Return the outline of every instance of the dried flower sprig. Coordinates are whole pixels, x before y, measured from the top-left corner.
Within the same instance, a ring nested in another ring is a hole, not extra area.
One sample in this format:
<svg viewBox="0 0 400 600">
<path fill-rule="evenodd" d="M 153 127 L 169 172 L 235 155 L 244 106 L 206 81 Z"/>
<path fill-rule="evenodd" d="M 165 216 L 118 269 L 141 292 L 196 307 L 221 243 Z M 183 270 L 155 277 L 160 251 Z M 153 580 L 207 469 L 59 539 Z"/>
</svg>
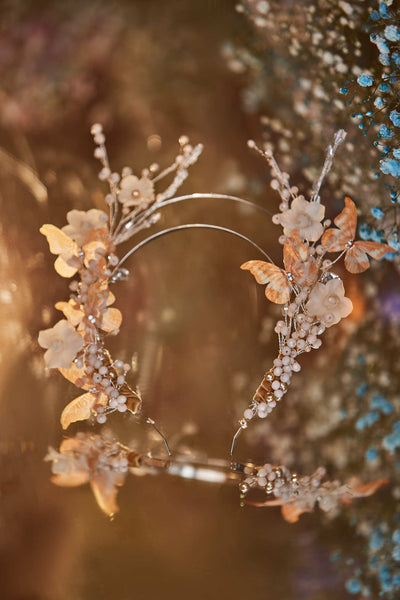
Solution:
<svg viewBox="0 0 400 600">
<path fill-rule="evenodd" d="M 272 175 L 271 187 L 277 190 L 281 198 L 280 212 L 272 217 L 273 223 L 283 226 L 283 235 L 278 239 L 283 246 L 284 269 L 268 262 L 253 260 L 244 263 L 241 268 L 250 271 L 258 283 L 266 285 L 265 295 L 272 302 L 283 305 L 282 311 L 283 319 L 278 321 L 275 327 L 279 342 L 279 351 L 271 369 L 266 373 L 251 402 L 244 412 L 232 444 L 232 454 L 238 436 L 254 417 L 266 418 L 288 390 L 293 372 L 299 372 L 301 367 L 296 359 L 300 354 L 319 348 L 322 343 L 320 337 L 327 328 L 337 323 L 352 312 L 351 300 L 345 297 L 344 285 L 339 276 L 332 272 L 332 266 L 344 256 L 345 268 L 352 273 L 361 273 L 369 267 L 368 255 L 374 258 L 380 258 L 391 249 L 388 245 L 375 242 L 355 241 L 357 218 L 355 203 L 349 198 L 345 198 L 345 208 L 334 220 L 335 227 L 331 227 L 331 220 L 325 220 L 325 207 L 321 204 L 319 194 L 322 183 L 332 166 L 334 154 L 345 137 L 345 131 L 339 130 L 335 135 L 333 145 L 329 146 L 321 174 L 313 186 L 313 191 L 310 201 L 306 200 L 295 187 L 290 186 L 288 174 L 281 171 L 270 149 L 260 150 L 252 140 L 248 145 L 259 152 L 269 163 Z M 335 260 L 324 258 L 326 253 L 340 252 Z"/>
<path fill-rule="evenodd" d="M 158 210 L 164 202 L 172 197 L 188 175 L 188 169 L 198 158 L 202 150 L 202 144 L 192 147 L 186 137 L 179 138 L 180 152 L 171 166 L 157 174 L 159 166 L 153 165 L 142 171 L 140 178 L 132 174 L 132 170 L 125 166 L 121 175 L 111 171 L 105 145 L 105 138 L 101 125 L 97 124 L 92 126 L 92 133 L 96 144 L 95 155 L 101 162 L 100 180 L 109 182 L 109 192 L 105 198 L 110 214 L 95 208 L 87 211 L 72 210 L 67 215 L 68 224 L 60 229 L 50 224 L 43 225 L 40 231 L 47 239 L 52 253 L 58 256 L 55 262 L 55 270 L 63 277 L 69 278 L 77 276 L 69 285 L 71 292 L 69 302 L 58 302 L 55 307 L 66 316 L 53 327 L 39 333 L 39 344 L 46 349 L 45 357 L 46 367 L 58 368 L 62 374 L 86 392 L 67 405 L 61 416 L 62 427 L 66 428 L 73 422 L 87 419 L 93 414 L 99 423 L 105 423 L 108 414 L 116 411 L 137 413 L 140 409 L 141 401 L 139 393 L 131 388 L 125 380 L 130 367 L 119 360 L 113 360 L 104 345 L 104 335 L 118 333 L 122 320 L 121 312 L 111 306 L 116 298 L 110 290 L 110 284 L 125 279 L 129 274 L 116 254 L 116 246 L 130 238 L 141 230 L 149 227 L 159 219 Z M 172 182 L 163 191 L 156 193 L 155 184 L 171 173 L 175 174 Z"/>
</svg>

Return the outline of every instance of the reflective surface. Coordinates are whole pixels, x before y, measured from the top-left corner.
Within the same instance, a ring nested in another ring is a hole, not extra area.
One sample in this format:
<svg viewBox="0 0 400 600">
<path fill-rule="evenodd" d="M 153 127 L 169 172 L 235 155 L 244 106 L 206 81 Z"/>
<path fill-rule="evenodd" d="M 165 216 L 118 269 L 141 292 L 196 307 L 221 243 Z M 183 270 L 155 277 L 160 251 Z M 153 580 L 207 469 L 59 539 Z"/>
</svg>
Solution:
<svg viewBox="0 0 400 600">
<path fill-rule="evenodd" d="M 56 372 L 45 372 L 37 332 L 52 325 L 59 317 L 53 303 L 68 297 L 67 283 L 57 276 L 39 227 L 46 222 L 63 227 L 67 210 L 102 207 L 104 187 L 96 178 L 98 165 L 93 158 L 89 127 L 93 121 L 102 121 L 107 132 L 110 161 L 119 171 L 126 163 L 138 171 L 154 161 L 165 164 L 175 155 L 176 141 L 181 133 L 205 144 L 204 155 L 193 169 L 182 193 L 209 191 L 240 194 L 274 211 L 278 202 L 269 186 L 260 187 L 260 180 L 268 181 L 266 165 L 246 149 L 246 139 L 259 136 L 258 118 L 243 115 L 238 76 L 228 70 L 220 52 L 224 40 L 242 40 L 249 27 L 230 2 L 138 1 L 112 3 L 14 3 L 6 9 L 0 55 L 4 70 L 0 143 L 2 225 L 0 231 L 1 306 L 0 347 L 1 364 L 0 445 L 0 567 L 1 597 L 5 600 L 91 600 L 173 598 L 226 598 L 332 600 L 346 597 L 343 570 L 336 569 L 329 556 L 337 547 L 351 549 L 354 533 L 344 516 L 328 523 L 318 514 L 303 516 L 298 524 L 288 525 L 276 509 L 241 508 L 236 488 L 164 476 L 130 476 L 119 494 L 120 512 L 112 522 L 100 512 L 88 487 L 65 489 L 51 485 L 49 465 L 42 461 L 49 445 L 58 446 L 63 436 L 59 421 L 61 410 L 77 391 Z M 255 256 L 253 247 L 220 231 L 177 232 L 152 242 L 126 261 L 132 277 L 116 285 L 117 305 L 124 317 L 121 333 L 108 344 L 114 355 L 138 366 L 130 381 L 141 389 L 146 414 L 154 418 L 175 449 L 202 457 L 227 458 L 237 419 L 275 355 L 277 346 L 273 328 L 278 312 L 266 302 L 262 291 L 238 267 Z M 333 455 L 346 451 L 323 437 L 324 422 L 307 424 L 307 404 L 301 389 L 315 380 L 317 395 L 333 394 L 339 364 L 365 313 L 365 289 L 352 282 L 355 316 L 328 336 L 320 355 L 305 357 L 297 388 L 287 395 L 288 410 L 275 411 L 264 435 L 261 425 L 240 440 L 238 455 L 242 458 L 288 460 L 299 470 L 319 465 L 319 444 Z M 230 227 L 252 238 L 279 262 L 281 251 L 269 216 L 225 200 L 197 199 L 167 207 L 154 231 L 189 222 L 204 222 Z M 129 416 L 110 418 L 107 425 L 127 443 L 140 447 L 152 433 Z M 366 499 L 372 507 L 386 504 L 384 491 L 377 499 Z M 395 275 L 389 270 L 387 289 L 396 289 Z M 333 457 L 330 464 L 335 477 L 342 474 Z M 378 345 L 385 343 L 378 323 Z M 305 415 L 301 424 L 292 415 Z"/>
</svg>

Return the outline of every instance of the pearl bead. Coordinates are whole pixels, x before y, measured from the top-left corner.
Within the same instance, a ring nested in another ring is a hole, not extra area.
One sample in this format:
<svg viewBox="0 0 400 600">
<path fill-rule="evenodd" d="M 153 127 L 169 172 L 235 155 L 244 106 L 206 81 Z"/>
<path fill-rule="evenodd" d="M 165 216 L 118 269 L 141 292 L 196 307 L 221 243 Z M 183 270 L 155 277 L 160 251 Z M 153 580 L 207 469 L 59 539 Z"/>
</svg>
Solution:
<svg viewBox="0 0 400 600">
<path fill-rule="evenodd" d="M 274 391 L 274 394 L 275 398 L 279 400 L 283 395 L 285 393 L 280 389 L 278 389 Z"/>
<path fill-rule="evenodd" d="M 275 380 L 276 381 L 273 381 L 271 386 L 273 390 L 276 390 L 280 388 L 280 384 L 279 381 Z"/>
<path fill-rule="evenodd" d="M 283 373 L 280 378 L 281 381 L 285 383 L 288 383 L 290 380 L 290 374 L 286 373 Z"/>
<path fill-rule="evenodd" d="M 251 420 L 254 416 L 253 410 L 248 408 L 244 412 L 244 418 L 248 420 Z"/>
<path fill-rule="evenodd" d="M 281 359 L 277 358 L 278 359 L 274 359 L 273 364 L 277 367 L 281 367 L 282 365 L 283 364 Z"/>
<path fill-rule="evenodd" d="M 313 345 L 314 348 L 317 349 L 322 345 L 322 341 L 319 339 L 317 339 L 315 343 Z"/>
<path fill-rule="evenodd" d="M 316 342 L 317 338 L 315 335 L 309 335 L 307 338 L 307 343 L 311 344 L 312 345 Z"/>
<path fill-rule="evenodd" d="M 285 366 L 286 366 L 290 364 L 291 360 L 288 356 L 284 356 L 282 360 L 282 364 Z"/>
<path fill-rule="evenodd" d="M 275 376 L 279 377 L 282 373 L 282 368 L 278 367 L 276 367 L 273 372 Z"/>
<path fill-rule="evenodd" d="M 280 215 L 278 214 L 276 214 L 272 216 L 272 221 L 273 223 L 278 225 L 279 223 L 280 225 Z"/>
<path fill-rule="evenodd" d="M 268 407 L 266 403 L 263 402 L 259 404 L 257 408 L 257 413 L 258 417 L 263 418 L 264 418 L 268 415 L 269 411 Z"/>
<path fill-rule="evenodd" d="M 297 362 L 295 361 L 292 366 L 292 370 L 295 372 L 299 372 L 301 369 L 301 365 Z"/>
<path fill-rule="evenodd" d="M 292 338 L 290 338 L 287 343 L 287 346 L 292 349 L 296 347 L 296 340 L 295 340 Z"/>
<path fill-rule="evenodd" d="M 119 404 L 123 404 L 126 403 L 126 396 L 122 395 L 120 395 L 119 397 L 118 395 L 117 401 Z"/>
<path fill-rule="evenodd" d="M 300 351 L 301 350 L 305 347 L 305 341 L 303 339 L 299 339 L 297 342 L 297 347 Z"/>
<path fill-rule="evenodd" d="M 121 375 L 117 377 L 117 384 L 119 385 L 123 385 L 125 382 L 125 377 Z"/>
<path fill-rule="evenodd" d="M 117 409 L 120 412 L 124 412 L 128 409 L 127 408 L 126 404 L 118 404 Z"/>
<path fill-rule="evenodd" d="M 103 375 L 107 374 L 108 369 L 106 368 L 108 367 L 102 366 L 99 368 L 99 372 L 102 376 Z"/>
<path fill-rule="evenodd" d="M 107 419 L 105 414 L 101 414 L 97 415 L 96 419 L 99 424 L 103 424 L 105 423 Z"/>
</svg>

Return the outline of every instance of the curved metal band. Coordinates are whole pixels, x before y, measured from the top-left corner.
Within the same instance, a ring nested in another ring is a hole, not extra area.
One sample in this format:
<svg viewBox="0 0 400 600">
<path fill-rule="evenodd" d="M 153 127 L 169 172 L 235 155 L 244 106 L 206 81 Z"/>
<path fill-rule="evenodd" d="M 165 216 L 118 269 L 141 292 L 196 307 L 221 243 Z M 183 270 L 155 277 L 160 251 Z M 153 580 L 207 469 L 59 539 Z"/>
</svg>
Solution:
<svg viewBox="0 0 400 600">
<path fill-rule="evenodd" d="M 260 210 L 265 213 L 272 217 L 273 213 L 264 207 L 253 202 L 239 197 L 225 194 L 209 193 L 195 193 L 181 196 L 164 201 L 160 204 L 159 208 L 162 208 L 164 206 L 177 203 L 183 201 L 193 199 L 213 199 L 230 200 L 250 207 L 255 209 Z"/>
<path fill-rule="evenodd" d="M 131 249 L 120 261 L 114 272 L 118 270 L 125 261 L 136 252 L 150 242 L 165 235 L 179 231 L 191 229 L 206 229 L 222 231 L 243 239 L 257 249 L 269 262 L 274 263 L 270 256 L 259 246 L 249 238 L 242 234 L 234 230 L 217 225 L 200 223 L 194 223 L 190 224 L 186 224 L 173 227 L 162 230 L 144 239 Z"/>
</svg>

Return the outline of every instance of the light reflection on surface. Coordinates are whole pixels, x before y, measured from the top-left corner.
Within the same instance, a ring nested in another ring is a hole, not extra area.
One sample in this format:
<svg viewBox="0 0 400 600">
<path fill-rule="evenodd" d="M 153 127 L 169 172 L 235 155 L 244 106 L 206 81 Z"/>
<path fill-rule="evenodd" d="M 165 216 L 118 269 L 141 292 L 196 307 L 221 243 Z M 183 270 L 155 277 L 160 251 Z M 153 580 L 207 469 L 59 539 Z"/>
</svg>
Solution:
<svg viewBox="0 0 400 600">
<path fill-rule="evenodd" d="M 25 47 L 19 57 L 21 73 L 30 72 L 25 89 L 21 75 L 13 104 L 3 115 L 2 144 L 14 155 L 20 155 L 11 130 L 18 128 L 26 142 L 23 159 L 28 164 L 32 152 L 40 177 L 45 180 L 49 195 L 47 207 L 9 174 L 1 183 L 3 222 L 0 238 L 1 371 L 0 440 L 0 576 L 3 600 L 101 600 L 141 598 L 240 598 L 293 600 L 299 598 L 333 600 L 344 598 L 342 584 L 329 562 L 330 549 L 347 530 L 343 522 L 323 530 L 318 516 L 307 516 L 294 527 L 281 520 L 278 509 L 266 512 L 240 508 L 236 489 L 165 477 L 131 477 L 119 494 L 121 513 L 111 522 L 100 513 L 88 488 L 60 489 L 50 483 L 48 465 L 42 462 L 49 445 L 57 446 L 62 438 L 58 415 L 76 391 L 56 373 L 46 373 L 36 341 L 37 332 L 59 319 L 53 303 L 68 296 L 66 283 L 56 276 L 38 227 L 46 221 L 62 226 L 68 209 L 101 206 L 101 184 L 97 181 L 88 126 L 94 120 L 102 120 L 110 132 L 110 154 L 117 168 L 129 163 L 138 170 L 150 161 L 167 162 L 181 132 L 205 143 L 206 150 L 184 190 L 224 191 L 243 189 L 243 174 L 266 171 L 246 150 L 246 139 L 258 136 L 259 123 L 243 120 L 236 84 L 219 58 L 221 38 L 236 35 L 238 23 L 232 3 L 168 2 L 168 9 L 154 2 L 135 2 L 128 20 L 125 3 L 110 3 L 111 8 L 83 3 L 76 12 L 67 10 L 65 18 L 49 2 L 13 22 L 13 31 L 20 36 L 26 27 L 26 41 L 35 42 L 41 71 L 34 77 Z M 254 256 L 246 243 L 217 232 L 186 232 L 151 244 L 128 262 L 131 278 L 114 289 L 125 320 L 119 337 L 109 341 L 113 354 L 138 363 L 131 383 L 138 383 L 148 412 L 174 441 L 190 420 L 196 424 L 191 435 L 176 441 L 176 446 L 194 456 L 227 456 L 235 420 L 276 352 L 276 341 L 270 329 L 277 315 L 265 302 L 263 292 L 242 275 L 238 265 Z M 209 221 L 250 234 L 279 260 L 280 252 L 270 220 L 245 209 L 211 201 L 167 207 L 163 217 L 163 228 L 193 221 Z M 289 412 L 275 417 L 266 436 L 263 428 L 241 441 L 243 455 L 264 457 L 274 439 L 277 453 L 296 462 L 296 454 L 290 447 L 292 435 L 298 425 Z M 355 326 L 364 314 L 363 297 L 358 295 L 356 319 L 326 340 L 325 358 L 307 357 L 301 377 L 313 378 L 323 391 L 325 369 L 333 372 Z M 127 443 L 139 446 L 151 433 L 128 418 L 109 422 Z M 294 408 L 302 392 L 301 379 L 293 398 Z M 196 478 L 211 482 L 211 474 L 205 469 Z M 55 53 L 43 51 L 50 37 Z M 269 189 L 262 201 L 276 203 Z"/>
</svg>

